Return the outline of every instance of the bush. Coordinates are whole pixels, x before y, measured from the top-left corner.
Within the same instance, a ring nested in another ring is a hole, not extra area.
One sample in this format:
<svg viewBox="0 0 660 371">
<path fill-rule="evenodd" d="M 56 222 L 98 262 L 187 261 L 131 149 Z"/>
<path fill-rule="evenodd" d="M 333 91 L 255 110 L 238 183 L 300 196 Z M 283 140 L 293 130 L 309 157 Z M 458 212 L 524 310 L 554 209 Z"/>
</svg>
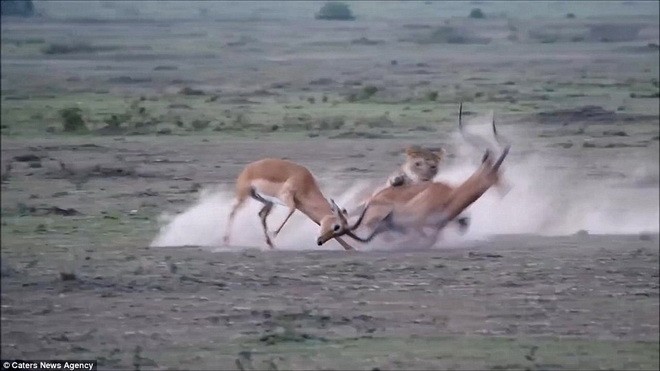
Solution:
<svg viewBox="0 0 660 371">
<path fill-rule="evenodd" d="M 349 102 L 355 102 L 363 100 L 367 100 L 377 93 L 379 89 L 375 86 L 371 85 L 367 85 L 362 88 L 359 92 L 353 92 L 349 94 L 345 99 Z"/>
<path fill-rule="evenodd" d="M 315 17 L 316 19 L 331 20 L 354 20 L 355 18 L 347 4 L 340 2 L 328 2 L 324 4 L 324 5 L 316 15 Z"/>
<path fill-rule="evenodd" d="M 65 132 L 72 132 L 87 131 L 87 128 L 81 114 L 81 109 L 77 107 L 71 107 L 60 110 L 60 116 L 63 121 L 63 128 Z"/>
<path fill-rule="evenodd" d="M 109 126 L 107 127 L 116 128 L 120 127 L 121 123 L 122 123 L 118 116 L 114 114 L 109 117 L 111 118 L 105 120 L 105 123 Z"/>
<path fill-rule="evenodd" d="M 193 121 L 192 121 L 191 125 L 193 128 L 193 129 L 197 131 L 205 129 L 209 126 L 210 122 L 209 120 L 205 120 L 197 119 Z"/>
<path fill-rule="evenodd" d="M 87 53 L 104 52 L 116 50 L 119 48 L 115 46 L 93 46 L 89 44 L 82 42 L 76 42 L 74 43 L 55 43 L 47 45 L 42 48 L 42 53 L 50 55 L 62 54 L 81 53 Z"/>
<path fill-rule="evenodd" d="M 486 17 L 485 16 L 481 9 L 477 8 L 473 8 L 469 15 L 470 18 L 478 19 L 482 19 Z"/>
<path fill-rule="evenodd" d="M 363 96 L 367 99 L 377 93 L 378 89 L 378 88 L 372 85 L 366 85 L 362 90 Z"/>
<path fill-rule="evenodd" d="M 429 91 L 431 92 L 427 92 L 426 96 L 429 101 L 435 101 L 438 97 L 438 91 Z"/>
<path fill-rule="evenodd" d="M 410 40 L 410 41 L 421 44 L 447 43 L 452 44 L 488 44 L 491 40 L 488 38 L 482 37 L 475 35 L 468 29 L 449 26 L 440 26 L 427 35 L 420 35 Z"/>
<path fill-rule="evenodd" d="M 0 14 L 4 16 L 16 16 L 29 17 L 34 15 L 34 8 L 33 4 L 31 0 L 2 0 L 0 3 Z"/>
</svg>

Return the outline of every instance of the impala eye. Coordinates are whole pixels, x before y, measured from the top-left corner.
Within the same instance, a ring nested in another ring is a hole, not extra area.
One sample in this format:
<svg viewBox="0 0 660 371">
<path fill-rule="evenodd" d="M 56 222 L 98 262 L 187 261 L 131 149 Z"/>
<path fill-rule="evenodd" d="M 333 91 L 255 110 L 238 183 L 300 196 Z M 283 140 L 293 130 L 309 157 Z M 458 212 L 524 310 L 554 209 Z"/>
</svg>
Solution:
<svg viewBox="0 0 660 371">
<path fill-rule="evenodd" d="M 336 223 L 333 227 L 333 230 L 336 232 L 340 230 L 341 228 L 341 226 L 337 224 Z"/>
<path fill-rule="evenodd" d="M 435 170 L 437 167 L 437 165 L 430 165 L 430 169 Z"/>
<path fill-rule="evenodd" d="M 418 161 L 418 162 L 415 163 L 415 166 L 419 167 L 423 164 L 422 163 Z"/>
</svg>

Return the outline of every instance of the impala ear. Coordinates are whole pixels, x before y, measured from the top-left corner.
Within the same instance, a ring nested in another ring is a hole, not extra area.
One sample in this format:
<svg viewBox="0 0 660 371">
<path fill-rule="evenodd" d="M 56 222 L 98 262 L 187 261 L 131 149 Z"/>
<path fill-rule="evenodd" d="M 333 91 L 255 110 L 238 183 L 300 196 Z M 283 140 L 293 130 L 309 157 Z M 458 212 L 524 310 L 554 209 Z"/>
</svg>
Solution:
<svg viewBox="0 0 660 371">
<path fill-rule="evenodd" d="M 335 202 L 333 199 L 330 199 L 331 207 L 332 207 L 332 211 L 335 215 L 337 218 L 342 219 L 342 213 L 346 212 L 345 211 L 345 210 L 340 208 Z"/>
<path fill-rule="evenodd" d="M 331 211 L 334 213 L 336 213 L 338 209 L 336 204 L 333 199 L 328 199 L 329 202 L 331 206 Z"/>
</svg>

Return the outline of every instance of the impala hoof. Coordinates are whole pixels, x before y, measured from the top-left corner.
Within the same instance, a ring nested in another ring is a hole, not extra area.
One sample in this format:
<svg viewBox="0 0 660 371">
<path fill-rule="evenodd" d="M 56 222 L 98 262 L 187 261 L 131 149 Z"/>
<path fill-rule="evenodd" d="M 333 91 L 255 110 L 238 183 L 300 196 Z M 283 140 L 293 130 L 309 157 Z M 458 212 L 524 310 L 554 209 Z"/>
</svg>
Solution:
<svg viewBox="0 0 660 371">
<path fill-rule="evenodd" d="M 469 227 L 470 223 L 470 218 L 468 217 L 460 217 L 462 218 L 458 218 L 457 220 L 459 227 L 459 232 L 462 233 L 466 233 Z"/>
</svg>

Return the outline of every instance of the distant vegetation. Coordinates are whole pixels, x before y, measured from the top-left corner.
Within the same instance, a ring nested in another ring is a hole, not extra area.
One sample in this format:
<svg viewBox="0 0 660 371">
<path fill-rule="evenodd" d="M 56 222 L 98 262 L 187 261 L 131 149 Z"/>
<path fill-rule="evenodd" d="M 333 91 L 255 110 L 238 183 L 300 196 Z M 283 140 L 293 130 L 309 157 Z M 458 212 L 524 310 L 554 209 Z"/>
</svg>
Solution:
<svg viewBox="0 0 660 371">
<path fill-rule="evenodd" d="M 87 131 L 87 128 L 81 114 L 81 109 L 77 107 L 71 107 L 60 110 L 60 116 L 63 121 L 63 128 L 65 132 L 80 132 Z"/>
<path fill-rule="evenodd" d="M 348 102 L 354 102 L 364 100 L 366 100 L 370 98 L 377 93 L 379 89 L 375 86 L 371 85 L 367 85 L 360 90 L 359 93 L 353 93 L 349 94 L 347 98 L 346 98 Z"/>
<path fill-rule="evenodd" d="M 0 12 L 2 16 L 18 16 L 29 17 L 34 15 L 34 8 L 32 0 L 2 0 L 0 3 Z"/>
<path fill-rule="evenodd" d="M 485 16 L 481 9 L 477 8 L 473 8 L 469 15 L 470 18 L 478 19 L 482 19 L 486 17 Z"/>
<path fill-rule="evenodd" d="M 328 2 L 324 4 L 324 5 L 316 15 L 315 19 L 332 20 L 354 20 L 355 18 L 352 13 L 348 5 L 344 3 L 340 2 Z"/>
<path fill-rule="evenodd" d="M 488 44 L 491 40 L 491 39 L 472 34 L 474 32 L 464 27 L 441 26 L 434 29 L 431 33 L 415 35 L 409 39 L 404 39 L 401 41 L 411 41 L 420 44 L 433 44 L 437 43 L 460 44 Z"/>
<path fill-rule="evenodd" d="M 115 46 L 93 46 L 89 44 L 82 42 L 75 42 L 73 43 L 54 43 L 46 45 L 42 48 L 42 52 L 49 55 L 60 54 L 85 53 L 92 53 L 106 51 L 111 51 L 119 48 Z"/>
</svg>

